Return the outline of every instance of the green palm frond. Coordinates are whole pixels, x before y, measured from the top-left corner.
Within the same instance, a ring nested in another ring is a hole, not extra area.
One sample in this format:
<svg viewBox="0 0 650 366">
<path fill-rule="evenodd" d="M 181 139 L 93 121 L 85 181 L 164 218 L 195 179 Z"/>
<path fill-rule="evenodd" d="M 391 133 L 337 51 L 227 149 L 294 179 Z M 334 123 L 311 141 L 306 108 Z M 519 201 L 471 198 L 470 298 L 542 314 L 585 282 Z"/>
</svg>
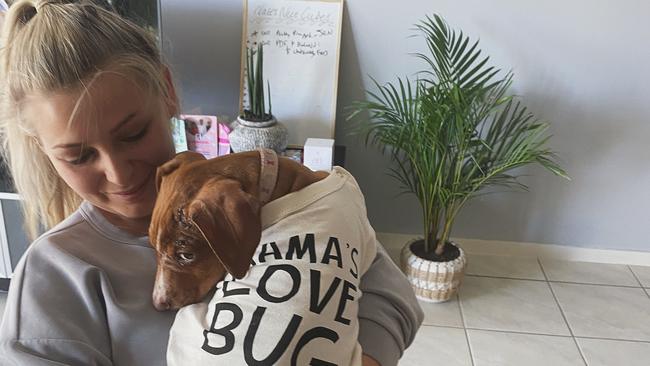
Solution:
<svg viewBox="0 0 650 366">
<path fill-rule="evenodd" d="M 418 72 L 416 80 L 398 78 L 396 83 L 381 84 L 372 78 L 376 91 L 368 91 L 368 100 L 354 102 L 350 107 L 351 134 L 364 136 L 366 145 L 373 145 L 389 155 L 394 164 L 388 175 L 399 181 L 402 191 L 416 195 L 422 208 L 426 250 L 431 251 L 435 240 L 436 253 L 440 254 L 449 237 L 454 219 L 467 200 L 479 194 L 482 189 L 488 186 L 527 190 L 526 186 L 518 181 L 519 176 L 511 174 L 512 170 L 531 164 L 538 164 L 556 175 L 567 178 L 567 174 L 556 162 L 557 156 L 546 147 L 549 137 L 547 123 L 538 120 L 514 97 L 508 93 L 513 77 L 511 73 L 499 78 L 500 70 L 489 65 L 489 57 L 482 55 L 478 41 L 473 42 L 461 32 L 451 29 L 441 17 L 435 15 L 424 19 L 416 28 L 425 37 L 428 53 L 414 53 L 416 57 L 424 61 L 427 68 Z"/>
</svg>

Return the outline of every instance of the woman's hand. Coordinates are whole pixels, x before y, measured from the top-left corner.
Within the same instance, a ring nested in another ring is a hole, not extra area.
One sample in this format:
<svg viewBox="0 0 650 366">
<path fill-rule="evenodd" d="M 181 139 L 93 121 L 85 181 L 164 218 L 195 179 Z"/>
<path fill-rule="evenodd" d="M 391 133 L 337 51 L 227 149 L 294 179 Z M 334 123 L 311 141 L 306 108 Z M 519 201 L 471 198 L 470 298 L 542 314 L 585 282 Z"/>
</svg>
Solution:
<svg viewBox="0 0 650 366">
<path fill-rule="evenodd" d="M 365 354 L 363 354 L 362 357 L 362 366 L 381 366 L 378 362 L 369 356 Z"/>
</svg>

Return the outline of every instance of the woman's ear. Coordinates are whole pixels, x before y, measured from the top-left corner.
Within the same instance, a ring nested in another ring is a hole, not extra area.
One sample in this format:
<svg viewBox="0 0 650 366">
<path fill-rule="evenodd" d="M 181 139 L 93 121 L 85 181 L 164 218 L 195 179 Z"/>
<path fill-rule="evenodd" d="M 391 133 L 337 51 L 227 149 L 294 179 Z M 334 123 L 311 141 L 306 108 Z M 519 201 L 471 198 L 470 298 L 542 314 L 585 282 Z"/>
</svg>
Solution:
<svg viewBox="0 0 650 366">
<path fill-rule="evenodd" d="M 167 65 L 163 65 L 163 72 L 165 80 L 167 91 L 167 97 L 165 101 L 169 118 L 176 116 L 180 113 L 179 107 L 179 103 L 170 69 Z"/>
</svg>

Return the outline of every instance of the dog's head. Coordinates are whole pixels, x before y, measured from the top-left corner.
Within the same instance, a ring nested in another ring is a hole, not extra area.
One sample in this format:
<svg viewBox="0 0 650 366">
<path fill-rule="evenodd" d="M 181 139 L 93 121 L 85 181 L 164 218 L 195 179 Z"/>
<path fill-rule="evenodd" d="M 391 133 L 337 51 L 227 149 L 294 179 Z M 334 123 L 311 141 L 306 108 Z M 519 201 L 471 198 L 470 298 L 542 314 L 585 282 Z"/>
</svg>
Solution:
<svg viewBox="0 0 650 366">
<path fill-rule="evenodd" d="M 240 279 L 246 274 L 261 236 L 260 205 L 257 199 L 244 191 L 239 181 L 213 173 L 207 164 L 212 163 L 200 154 L 186 152 L 177 155 L 174 159 L 158 168 L 157 177 L 158 196 L 153 212 L 149 233 L 150 242 L 157 252 L 157 270 L 153 294 L 154 306 L 159 310 L 175 309 L 200 301 L 227 272 Z"/>
</svg>

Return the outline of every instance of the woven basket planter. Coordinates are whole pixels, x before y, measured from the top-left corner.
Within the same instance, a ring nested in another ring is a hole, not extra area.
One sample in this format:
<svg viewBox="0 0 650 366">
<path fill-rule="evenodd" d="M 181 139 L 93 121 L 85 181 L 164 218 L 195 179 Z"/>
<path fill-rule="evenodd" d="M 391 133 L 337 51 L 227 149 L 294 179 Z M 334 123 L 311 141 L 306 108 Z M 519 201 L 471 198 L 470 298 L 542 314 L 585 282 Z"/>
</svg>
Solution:
<svg viewBox="0 0 650 366">
<path fill-rule="evenodd" d="M 279 153 L 286 149 L 288 142 L 288 131 L 285 125 L 273 118 L 272 120 L 264 122 L 254 122 L 248 121 L 238 116 L 236 121 L 231 124 L 232 131 L 230 132 L 229 137 L 231 147 L 234 152 L 252 151 L 261 148 L 267 148 L 272 149 Z"/>
<path fill-rule="evenodd" d="M 411 246 L 417 242 L 423 240 L 422 238 L 409 241 L 402 250 L 400 258 L 401 266 L 412 286 L 418 299 L 429 302 L 442 302 L 447 301 L 455 295 L 462 281 L 467 262 L 464 251 L 454 243 L 450 243 L 459 249 L 460 254 L 456 259 L 446 262 L 435 262 L 416 256 L 411 250 Z"/>
</svg>

